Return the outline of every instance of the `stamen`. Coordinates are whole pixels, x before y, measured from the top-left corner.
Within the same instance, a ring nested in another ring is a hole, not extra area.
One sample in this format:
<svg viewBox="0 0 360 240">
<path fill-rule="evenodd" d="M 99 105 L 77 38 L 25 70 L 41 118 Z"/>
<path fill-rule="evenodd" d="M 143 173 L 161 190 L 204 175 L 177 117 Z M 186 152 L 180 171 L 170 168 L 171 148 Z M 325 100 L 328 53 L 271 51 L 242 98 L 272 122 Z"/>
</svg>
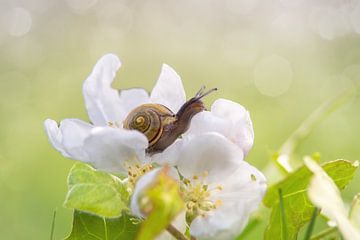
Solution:
<svg viewBox="0 0 360 240">
<path fill-rule="evenodd" d="M 216 200 L 214 206 L 215 204 L 215 208 L 216 208 L 222 205 L 222 201 L 219 199 Z"/>
<path fill-rule="evenodd" d="M 131 164 L 127 163 L 129 164 L 125 164 L 128 170 L 128 180 L 132 185 L 135 185 L 138 179 L 145 174 L 150 171 L 153 167 L 151 164 L 147 164 L 141 165 L 137 164 L 135 165 Z M 131 186 L 133 187 L 135 186 Z"/>
<path fill-rule="evenodd" d="M 185 184 L 181 187 L 183 188 L 186 211 L 188 215 L 193 217 L 200 216 L 207 216 L 207 213 L 215 209 L 221 205 L 221 200 L 214 201 L 210 200 L 211 192 L 215 190 L 222 190 L 222 186 L 219 185 L 212 189 L 209 189 L 209 186 L 206 184 L 204 184 L 207 176 L 208 176 L 208 172 L 204 171 L 202 174 L 193 176 L 191 181 L 185 178 L 181 181 Z"/>
<path fill-rule="evenodd" d="M 256 181 L 257 179 L 255 175 L 253 174 L 251 174 L 251 179 L 252 181 Z"/>
</svg>

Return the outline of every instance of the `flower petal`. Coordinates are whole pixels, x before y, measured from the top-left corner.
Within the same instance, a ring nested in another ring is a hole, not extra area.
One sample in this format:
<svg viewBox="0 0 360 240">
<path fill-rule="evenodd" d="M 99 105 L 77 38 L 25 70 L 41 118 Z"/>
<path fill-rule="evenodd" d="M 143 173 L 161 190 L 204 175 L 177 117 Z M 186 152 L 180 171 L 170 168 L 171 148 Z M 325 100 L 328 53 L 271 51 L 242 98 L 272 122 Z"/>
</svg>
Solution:
<svg viewBox="0 0 360 240">
<path fill-rule="evenodd" d="M 190 179 L 196 175 L 200 176 L 205 173 L 208 174 L 207 181 L 212 182 L 221 180 L 235 171 L 243 159 L 243 153 L 237 146 L 218 133 L 213 132 L 211 133 L 205 133 L 189 138 L 183 138 L 183 143 L 176 164 L 181 174 Z"/>
<path fill-rule="evenodd" d="M 120 98 L 121 114 L 118 115 L 120 116 L 118 120 L 122 123 L 122 121 L 127 117 L 128 113 L 140 105 L 151 102 L 148 94 L 144 89 L 140 88 L 132 88 L 134 89 L 121 90 L 120 94 Z"/>
<path fill-rule="evenodd" d="M 310 182 L 308 191 L 308 195 L 312 203 L 316 206 L 320 208 L 322 213 L 329 218 L 337 223 L 339 229 L 343 236 L 347 240 L 360 240 L 360 231 L 356 229 L 348 217 L 343 200 L 341 198 L 340 192 L 336 185 L 333 181 L 321 167 L 313 160 L 309 158 L 305 158 L 305 164 L 314 174 Z"/>
<path fill-rule="evenodd" d="M 90 135 L 91 129 L 94 127 L 89 124 L 78 119 L 66 119 L 60 122 L 60 127 L 54 120 L 48 119 L 44 122 L 45 129 L 49 138 L 49 140 L 55 149 L 62 153 L 63 156 L 70 158 L 87 162 L 88 158 L 87 154 L 83 151 L 82 146 L 83 142 L 86 137 Z"/>
<path fill-rule="evenodd" d="M 214 202 L 219 200 L 222 204 L 216 209 L 210 212 L 208 216 L 204 217 L 198 216 L 192 223 L 190 227 L 191 234 L 196 237 L 210 239 L 232 239 L 242 231 L 248 221 L 250 214 L 257 209 L 266 191 L 266 180 L 263 174 L 254 167 L 250 165 L 246 162 L 242 161 L 236 171 L 230 176 L 223 181 L 219 183 L 222 188 L 222 190 L 212 193 L 211 198 Z M 212 188 L 216 186 L 208 186 Z"/>
<path fill-rule="evenodd" d="M 164 63 L 162 67 L 161 73 L 157 82 L 151 93 L 151 101 L 154 103 L 158 103 L 163 105 L 167 107 L 175 113 L 179 110 L 181 106 L 185 103 L 186 99 L 185 91 L 184 90 L 181 79 L 177 73 L 169 66 Z"/>
<path fill-rule="evenodd" d="M 188 135 L 214 131 L 219 133 L 225 136 L 231 141 L 239 146 L 243 150 L 245 155 L 249 152 L 253 144 L 254 139 L 254 135 L 253 128 L 249 113 L 244 107 L 236 103 L 229 100 L 223 99 L 217 99 L 213 104 L 211 108 L 211 112 L 202 112 L 194 116 L 191 123 L 190 128 L 187 132 Z"/>
<path fill-rule="evenodd" d="M 148 140 L 144 135 L 137 131 L 120 129 L 121 128 L 103 127 L 97 127 L 91 130 L 91 134 L 85 139 L 83 147 L 85 152 L 88 154 L 90 163 L 96 168 L 102 170 L 112 172 L 126 172 L 127 170 L 125 164 L 130 163 L 144 162 L 146 160 L 145 155 L 145 150 L 148 145 Z"/>
<path fill-rule="evenodd" d="M 184 141 L 181 139 L 177 139 L 177 140 L 162 152 L 160 153 L 155 154 L 152 156 L 151 157 L 151 161 L 163 166 L 166 165 L 175 166 L 178 161 L 179 156 L 180 156 Z"/>
<path fill-rule="evenodd" d="M 109 121 L 110 122 L 118 121 L 121 117 L 122 112 L 121 109 L 121 104 L 119 96 L 119 92 L 111 87 L 111 84 L 115 76 L 116 72 L 120 67 L 121 63 L 117 56 L 111 54 L 107 54 L 100 59 L 96 64 L 91 74 L 85 81 L 83 85 L 83 92 L 85 103 L 88 113 L 90 119 L 94 125 L 103 126 L 107 125 Z"/>
</svg>

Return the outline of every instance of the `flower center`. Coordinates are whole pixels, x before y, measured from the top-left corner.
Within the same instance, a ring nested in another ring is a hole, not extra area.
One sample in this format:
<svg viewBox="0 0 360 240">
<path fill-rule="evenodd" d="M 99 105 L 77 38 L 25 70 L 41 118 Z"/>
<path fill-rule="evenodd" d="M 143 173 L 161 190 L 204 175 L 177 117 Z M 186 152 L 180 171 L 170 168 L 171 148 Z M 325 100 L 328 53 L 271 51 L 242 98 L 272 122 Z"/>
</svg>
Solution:
<svg viewBox="0 0 360 240">
<path fill-rule="evenodd" d="M 130 165 L 127 167 L 128 171 L 128 179 L 129 183 L 133 185 L 134 186 L 139 178 L 145 174 L 153 169 L 153 168 L 152 164 L 145 164 L 141 165 L 137 164 L 135 165 Z"/>
<path fill-rule="evenodd" d="M 191 222 L 195 218 L 198 216 L 206 217 L 208 212 L 213 210 L 222 204 L 221 199 L 214 201 L 210 199 L 211 193 L 216 190 L 221 192 L 222 188 L 220 185 L 215 188 L 211 189 L 207 186 L 209 185 L 204 184 L 204 179 L 207 175 L 207 172 L 204 172 L 200 177 L 196 175 L 190 180 L 185 178 L 181 181 L 185 184 L 183 184 L 184 202 L 185 201 L 187 220 Z"/>
</svg>

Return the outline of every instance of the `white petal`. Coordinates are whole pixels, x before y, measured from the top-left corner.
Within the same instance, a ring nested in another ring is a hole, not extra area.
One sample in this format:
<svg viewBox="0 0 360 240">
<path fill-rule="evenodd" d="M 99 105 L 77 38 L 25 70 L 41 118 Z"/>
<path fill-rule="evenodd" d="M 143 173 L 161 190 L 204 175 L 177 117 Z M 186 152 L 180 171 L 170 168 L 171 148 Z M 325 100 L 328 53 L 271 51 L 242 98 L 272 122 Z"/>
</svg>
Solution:
<svg viewBox="0 0 360 240">
<path fill-rule="evenodd" d="M 234 228 L 241 232 L 246 223 L 240 220 L 238 224 L 235 224 L 237 219 L 233 213 L 239 214 L 243 217 L 245 213 L 245 209 L 240 207 L 236 209 L 230 208 L 221 207 L 216 211 L 210 213 L 205 217 L 198 217 L 191 223 L 190 230 L 191 235 L 199 239 L 215 240 L 219 239 L 226 240 L 234 239 L 233 227 Z"/>
<path fill-rule="evenodd" d="M 132 88 L 134 89 L 121 90 L 120 95 L 121 116 L 119 117 L 118 121 L 122 122 L 127 116 L 129 113 L 131 111 L 140 105 L 151 102 L 148 94 L 144 89 L 138 88 Z"/>
<path fill-rule="evenodd" d="M 58 150 L 62 155 L 66 157 L 70 157 L 68 153 L 65 150 L 62 144 L 62 141 L 63 137 L 61 132 L 58 126 L 57 122 L 51 119 L 46 119 L 44 122 L 44 126 L 50 142 L 56 150 Z"/>
<path fill-rule="evenodd" d="M 122 115 L 120 98 L 119 97 L 119 92 L 111 87 L 111 84 L 115 76 L 116 72 L 120 67 L 121 63 L 117 56 L 111 54 L 107 54 L 98 61 L 89 77 L 85 81 L 83 85 L 83 92 L 85 103 L 88 113 L 90 119 L 93 123 L 95 125 L 103 126 L 108 124 L 108 122 L 114 122 L 119 121 Z"/>
<path fill-rule="evenodd" d="M 249 113 L 244 107 L 236 103 L 229 100 L 223 99 L 217 99 L 213 104 L 211 108 L 211 112 L 203 112 L 196 115 L 193 117 L 190 128 L 187 132 L 188 135 L 195 134 L 200 134 L 206 132 L 214 131 L 219 133 L 223 135 L 236 144 L 243 150 L 245 155 L 248 153 L 252 146 L 254 141 L 254 135 L 253 128 Z"/>
<path fill-rule="evenodd" d="M 222 189 L 212 194 L 211 197 L 212 201 L 221 200 L 221 206 L 209 213 L 209 215 L 205 217 L 197 217 L 190 226 L 191 233 L 196 237 L 208 239 L 233 239 L 233 237 L 239 234 L 247 224 L 250 214 L 258 208 L 266 191 L 266 180 L 263 174 L 254 167 L 243 161 L 234 173 L 223 181 L 218 184 L 221 185 Z"/>
<path fill-rule="evenodd" d="M 178 161 L 179 157 L 180 156 L 184 141 L 181 139 L 177 139 L 177 140 L 162 152 L 160 153 L 155 154 L 151 157 L 151 161 L 163 166 L 166 165 L 175 166 Z"/>
<path fill-rule="evenodd" d="M 116 128 L 106 127 L 97 127 L 92 130 L 90 135 L 85 139 L 83 148 L 89 157 L 89 161 L 95 168 L 109 172 L 128 171 L 123 164 L 134 163 L 145 161 L 145 150 L 148 145 L 148 141 L 144 135 L 137 131 L 133 131 Z"/>
<path fill-rule="evenodd" d="M 57 124 L 54 120 L 48 119 L 44 123 L 45 129 L 48 135 L 49 140 L 54 147 L 55 148 L 62 153 L 63 156 L 74 159 L 84 161 L 88 161 L 88 155 L 83 151 L 82 146 L 85 138 L 89 136 L 92 128 L 94 127 L 91 125 L 78 119 L 66 119 L 60 122 L 59 128 Z"/>
<path fill-rule="evenodd" d="M 217 133 L 211 132 L 213 133 L 205 133 L 189 138 L 183 138 L 183 145 L 181 148 L 177 163 L 176 163 L 181 174 L 190 179 L 195 175 L 200 176 L 204 174 L 205 172 L 208 173 L 207 181 L 212 182 L 221 180 L 235 171 L 243 159 L 243 153 L 236 145 L 232 143 L 223 136 Z"/>
<path fill-rule="evenodd" d="M 313 160 L 309 158 L 305 158 L 305 164 L 314 174 L 310 182 L 308 191 L 308 195 L 310 199 L 313 204 L 321 209 L 323 214 L 329 218 L 337 223 L 339 229 L 343 236 L 347 240 L 360 240 L 360 231 L 355 228 L 347 217 L 346 209 L 343 201 L 341 198 L 339 190 L 333 181 L 321 167 Z"/>
<path fill-rule="evenodd" d="M 355 227 L 360 230 L 360 193 L 358 193 L 353 199 L 353 200 L 349 216 L 350 218 L 350 220 Z"/>
<path fill-rule="evenodd" d="M 154 103 L 158 103 L 163 105 L 167 107 L 175 113 L 179 110 L 181 106 L 185 103 L 186 99 L 185 91 L 184 90 L 181 79 L 178 75 L 169 65 L 163 64 L 162 68 L 161 73 L 157 82 L 151 93 L 151 101 Z"/>
</svg>

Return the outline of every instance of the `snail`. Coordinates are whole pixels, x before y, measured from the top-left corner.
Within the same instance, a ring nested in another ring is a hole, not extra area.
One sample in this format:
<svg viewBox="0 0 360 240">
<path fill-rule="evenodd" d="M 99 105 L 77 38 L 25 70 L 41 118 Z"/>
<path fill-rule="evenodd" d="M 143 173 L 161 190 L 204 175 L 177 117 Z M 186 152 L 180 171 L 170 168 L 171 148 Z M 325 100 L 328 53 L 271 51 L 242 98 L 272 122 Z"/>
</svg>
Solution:
<svg viewBox="0 0 360 240">
<path fill-rule="evenodd" d="M 146 152 L 150 155 L 161 152 L 173 143 L 179 137 L 188 130 L 192 118 L 198 113 L 205 110 L 205 107 L 201 99 L 216 90 L 218 88 L 214 88 L 204 93 L 205 87 L 203 86 L 196 94 L 195 96 L 184 103 L 176 114 L 175 114 L 167 107 L 161 104 L 144 104 L 137 107 L 130 112 L 123 123 L 124 129 L 137 130 L 143 133 L 147 137 L 149 144 Z"/>
</svg>

